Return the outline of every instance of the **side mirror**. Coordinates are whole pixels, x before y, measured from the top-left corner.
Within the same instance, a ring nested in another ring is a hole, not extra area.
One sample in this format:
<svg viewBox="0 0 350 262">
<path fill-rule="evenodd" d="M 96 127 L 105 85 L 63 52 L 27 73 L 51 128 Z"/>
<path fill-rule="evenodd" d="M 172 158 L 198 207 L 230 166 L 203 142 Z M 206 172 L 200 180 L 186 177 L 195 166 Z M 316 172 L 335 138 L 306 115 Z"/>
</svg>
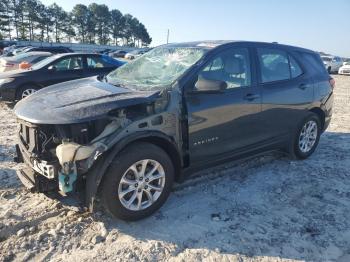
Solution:
<svg viewBox="0 0 350 262">
<path fill-rule="evenodd" d="M 225 81 L 215 80 L 211 80 L 200 78 L 196 83 L 195 85 L 196 91 L 201 92 L 201 91 L 206 92 L 219 92 L 224 90 L 227 88 L 227 84 Z"/>
<path fill-rule="evenodd" d="M 57 70 L 56 66 L 52 65 L 48 67 L 48 71 L 53 72 L 57 71 Z"/>
</svg>

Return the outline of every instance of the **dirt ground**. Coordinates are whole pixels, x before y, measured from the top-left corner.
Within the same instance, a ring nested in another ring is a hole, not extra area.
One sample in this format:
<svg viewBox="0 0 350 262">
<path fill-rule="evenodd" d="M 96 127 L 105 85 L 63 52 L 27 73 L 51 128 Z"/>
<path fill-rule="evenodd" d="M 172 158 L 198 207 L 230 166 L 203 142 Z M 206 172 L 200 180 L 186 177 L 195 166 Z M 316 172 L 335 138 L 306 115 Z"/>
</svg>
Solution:
<svg viewBox="0 0 350 262">
<path fill-rule="evenodd" d="M 101 260 L 118 261 L 264 261 L 350 261 L 350 80 L 348 76 L 334 76 L 336 80 L 334 115 L 330 127 L 322 137 L 318 148 L 310 159 L 303 161 L 292 161 L 287 157 L 276 154 L 269 154 L 238 163 L 232 163 L 200 173 L 197 177 L 176 186 L 168 201 L 156 214 L 149 218 L 138 222 L 128 223 L 114 219 L 100 211 L 93 214 L 81 213 L 41 194 L 33 194 L 26 191 L 15 175 L 15 170 L 20 167 L 13 162 L 16 124 L 11 108 L 0 102 L 0 261 L 97 261 Z"/>
</svg>

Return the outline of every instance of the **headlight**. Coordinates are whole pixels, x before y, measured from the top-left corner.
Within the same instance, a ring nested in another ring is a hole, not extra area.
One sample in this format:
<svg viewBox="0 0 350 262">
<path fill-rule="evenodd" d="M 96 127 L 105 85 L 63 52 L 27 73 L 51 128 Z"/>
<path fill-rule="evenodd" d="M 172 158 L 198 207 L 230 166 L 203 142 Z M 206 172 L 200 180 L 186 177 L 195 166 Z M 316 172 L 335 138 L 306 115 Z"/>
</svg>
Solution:
<svg viewBox="0 0 350 262">
<path fill-rule="evenodd" d="M 15 79 L 13 78 L 6 78 L 4 79 L 0 79 L 0 85 L 11 82 Z"/>
</svg>

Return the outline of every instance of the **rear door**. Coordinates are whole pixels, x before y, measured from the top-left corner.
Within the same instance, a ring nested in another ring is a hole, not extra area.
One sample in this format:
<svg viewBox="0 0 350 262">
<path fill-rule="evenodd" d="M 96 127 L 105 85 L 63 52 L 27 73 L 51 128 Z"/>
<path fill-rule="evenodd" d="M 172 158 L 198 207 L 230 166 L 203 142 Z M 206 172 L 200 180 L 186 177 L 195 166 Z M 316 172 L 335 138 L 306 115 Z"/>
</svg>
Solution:
<svg viewBox="0 0 350 262">
<path fill-rule="evenodd" d="M 259 127 L 260 123 L 259 118 L 259 114 L 261 110 L 261 100 L 260 91 L 256 84 L 251 53 L 249 48 L 233 48 L 233 47 L 219 53 L 207 62 L 200 71 L 196 74 L 194 84 L 198 79 L 217 80 L 224 81 L 228 84 L 226 89 L 218 92 L 210 92 L 198 91 L 197 93 L 193 83 L 192 88 L 193 91 L 189 90 L 186 94 L 186 102 L 188 114 L 189 140 L 189 149 L 191 158 L 191 162 L 199 162 L 211 160 L 218 158 L 237 150 L 254 144 L 260 141 Z"/>
<path fill-rule="evenodd" d="M 45 86 L 72 80 L 82 78 L 84 77 L 83 56 L 79 55 L 75 55 L 73 56 L 66 56 L 57 60 L 49 65 L 45 70 L 47 73 L 47 78 L 44 79 L 45 82 L 41 84 Z"/>
<path fill-rule="evenodd" d="M 260 78 L 259 84 L 262 91 L 262 116 L 265 138 L 269 140 L 283 141 L 294 129 L 306 112 L 309 105 L 313 100 L 313 79 L 306 72 L 302 65 L 298 60 L 299 56 L 298 53 L 290 52 L 276 48 L 257 48 L 258 65 Z"/>
</svg>

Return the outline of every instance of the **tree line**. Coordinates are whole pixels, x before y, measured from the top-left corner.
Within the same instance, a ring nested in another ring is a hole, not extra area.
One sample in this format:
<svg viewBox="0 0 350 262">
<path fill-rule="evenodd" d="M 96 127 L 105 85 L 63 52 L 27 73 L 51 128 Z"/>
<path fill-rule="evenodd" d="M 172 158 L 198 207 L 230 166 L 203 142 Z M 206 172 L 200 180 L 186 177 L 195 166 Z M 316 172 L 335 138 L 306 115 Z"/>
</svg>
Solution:
<svg viewBox="0 0 350 262">
<path fill-rule="evenodd" d="M 107 5 L 93 3 L 87 6 L 83 4 L 78 4 L 74 6 L 71 12 L 67 12 L 55 3 L 47 7 L 38 0 L 0 0 L 0 39 L 40 41 L 45 42 L 71 42 L 74 40 L 81 43 L 100 44 L 106 45 L 107 44 L 142 47 L 150 44 L 152 40 L 145 26 L 135 17 L 129 14 L 122 14 L 119 10 L 115 9 L 109 10 Z"/>
</svg>

